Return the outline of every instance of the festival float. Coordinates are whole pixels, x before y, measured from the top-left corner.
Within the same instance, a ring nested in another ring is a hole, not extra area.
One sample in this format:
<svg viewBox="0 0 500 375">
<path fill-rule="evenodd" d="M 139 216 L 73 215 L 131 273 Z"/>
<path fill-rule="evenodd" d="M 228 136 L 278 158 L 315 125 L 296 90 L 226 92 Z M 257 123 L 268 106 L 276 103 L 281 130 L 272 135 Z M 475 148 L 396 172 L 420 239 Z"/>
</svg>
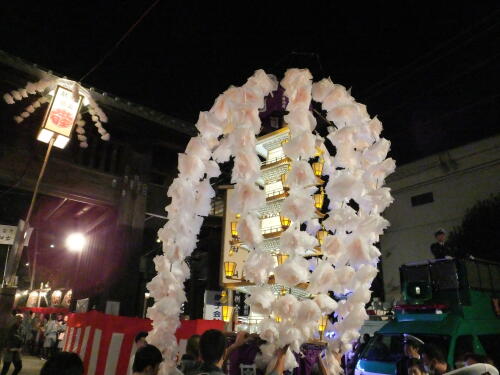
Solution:
<svg viewBox="0 0 500 375">
<path fill-rule="evenodd" d="M 224 240 L 223 282 L 227 287 L 245 292 L 251 313 L 260 317 L 256 330 L 266 343 L 261 346 L 262 359 L 269 362 L 278 348 L 288 347 L 286 369 L 290 370 L 298 365 L 292 352 L 298 353 L 302 345 L 328 326 L 332 334 L 325 337 L 330 355 L 329 372 L 335 375 L 341 371 L 336 355 L 348 352 L 359 335 L 359 330 L 368 316 L 364 307 L 371 299 L 370 285 L 376 276 L 380 253 L 375 244 L 389 223 L 380 215 L 393 200 L 389 188 L 384 187 L 385 178 L 395 170 L 395 161 L 387 156 L 391 142 L 381 137 L 382 123 L 375 117 L 370 117 L 365 106 L 357 102 L 346 88 L 328 78 L 315 82 L 308 69 L 289 69 L 279 84 L 275 77 L 259 69 L 241 87 L 231 87 L 218 97 L 210 110 L 200 113 L 196 127 L 200 133 L 190 140 L 184 153 L 179 154 L 178 165 L 179 174 L 167 191 L 171 201 L 167 207 L 168 221 L 158 234 L 163 246 L 163 254 L 154 258 L 157 274 L 147 286 L 156 303 L 146 312 L 154 327 L 147 340 L 161 349 L 165 359 L 161 371 L 166 375 L 174 366 L 178 348 L 175 332 L 178 328 L 182 304 L 187 300 L 182 286 L 190 273 L 184 259 L 196 248 L 198 234 L 204 219 L 209 213 L 215 192 L 210 180 L 220 175 L 219 163 L 234 162 L 231 177 L 232 188 L 228 189 L 225 224 L 232 236 Z M 265 98 L 277 92 L 280 85 L 287 102 L 284 128 L 258 138 L 261 131 L 260 109 L 264 108 Z M 316 130 L 317 115 L 330 123 L 324 138 Z M 312 111 L 312 100 L 322 105 L 320 111 Z"/>
</svg>

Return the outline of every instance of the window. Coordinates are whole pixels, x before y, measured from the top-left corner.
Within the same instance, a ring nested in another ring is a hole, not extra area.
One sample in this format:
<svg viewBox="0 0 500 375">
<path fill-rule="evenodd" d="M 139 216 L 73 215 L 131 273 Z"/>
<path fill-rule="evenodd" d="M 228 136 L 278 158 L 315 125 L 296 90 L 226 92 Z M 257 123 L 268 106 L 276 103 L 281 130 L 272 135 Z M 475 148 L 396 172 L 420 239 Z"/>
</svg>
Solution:
<svg viewBox="0 0 500 375">
<path fill-rule="evenodd" d="M 472 335 L 464 335 L 457 337 L 455 347 L 454 357 L 455 367 L 458 368 L 460 363 L 464 361 L 464 356 L 466 353 L 470 353 L 474 352 L 473 339 Z"/>
<path fill-rule="evenodd" d="M 411 197 L 411 204 L 413 207 L 430 203 L 434 202 L 433 194 L 432 192 L 428 192 L 426 193 L 414 196 Z"/>
<path fill-rule="evenodd" d="M 493 360 L 496 366 L 500 366 L 500 350 L 499 352 L 498 347 L 500 340 L 500 334 L 490 334 L 486 335 L 478 335 L 479 340 L 487 356 Z"/>
</svg>

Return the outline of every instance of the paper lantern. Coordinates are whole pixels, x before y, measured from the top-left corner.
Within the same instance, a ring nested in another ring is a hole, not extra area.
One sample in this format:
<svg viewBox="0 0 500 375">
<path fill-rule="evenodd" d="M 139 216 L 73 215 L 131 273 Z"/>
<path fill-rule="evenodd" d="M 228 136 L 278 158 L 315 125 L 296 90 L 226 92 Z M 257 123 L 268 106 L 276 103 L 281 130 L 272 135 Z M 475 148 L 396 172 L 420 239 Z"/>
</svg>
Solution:
<svg viewBox="0 0 500 375">
<path fill-rule="evenodd" d="M 315 194 L 314 195 L 315 207 L 319 210 L 323 209 L 321 208 L 323 207 L 325 194 L 323 188 L 321 188 L 319 193 Z"/>
<path fill-rule="evenodd" d="M 316 237 L 320 245 L 321 246 L 328 233 L 328 231 L 323 227 L 322 229 L 318 230 L 317 234 L 316 232 Z"/>
<path fill-rule="evenodd" d="M 224 322 L 226 322 L 226 323 L 231 321 L 234 307 L 233 306 L 223 305 L 222 308 L 222 317 Z"/>
<path fill-rule="evenodd" d="M 314 171 L 315 176 L 319 177 L 322 176 L 323 169 L 324 163 L 323 159 L 322 161 L 321 159 L 320 161 L 312 163 L 313 173 Z"/>
<path fill-rule="evenodd" d="M 231 234 L 233 238 L 237 238 L 238 236 L 237 225 L 239 224 L 236 222 L 231 222 Z"/>
<path fill-rule="evenodd" d="M 237 276 L 236 267 L 236 262 L 231 262 L 228 261 L 224 262 L 224 269 L 226 278 L 231 278 L 235 276 Z"/>
<path fill-rule="evenodd" d="M 279 253 L 275 256 L 277 257 L 278 265 L 281 265 L 288 259 L 289 255 L 287 254 Z"/>
<path fill-rule="evenodd" d="M 290 225 L 291 223 L 291 219 L 285 216 L 281 215 L 280 214 L 280 219 L 281 225 L 283 229 L 287 229 Z"/>
</svg>

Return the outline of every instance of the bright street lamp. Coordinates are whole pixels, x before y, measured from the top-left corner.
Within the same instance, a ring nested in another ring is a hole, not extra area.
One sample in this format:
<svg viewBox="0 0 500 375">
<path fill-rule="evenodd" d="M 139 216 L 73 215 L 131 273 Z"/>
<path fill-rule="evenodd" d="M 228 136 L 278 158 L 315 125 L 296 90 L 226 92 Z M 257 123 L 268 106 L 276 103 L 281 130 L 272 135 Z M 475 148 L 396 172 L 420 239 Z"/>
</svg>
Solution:
<svg viewBox="0 0 500 375">
<path fill-rule="evenodd" d="M 77 252 L 81 252 L 85 246 L 87 241 L 86 240 L 85 236 L 81 233 L 71 233 L 66 239 L 66 247 L 71 251 Z"/>
</svg>

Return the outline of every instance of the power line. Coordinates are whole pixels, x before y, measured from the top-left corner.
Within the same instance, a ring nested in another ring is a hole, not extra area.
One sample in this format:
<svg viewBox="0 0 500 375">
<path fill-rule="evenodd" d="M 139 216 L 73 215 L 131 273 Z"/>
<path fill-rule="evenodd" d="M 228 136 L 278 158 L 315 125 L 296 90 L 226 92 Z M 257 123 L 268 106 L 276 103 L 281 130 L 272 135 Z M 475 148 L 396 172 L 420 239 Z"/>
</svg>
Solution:
<svg viewBox="0 0 500 375">
<path fill-rule="evenodd" d="M 122 36 L 115 44 L 112 48 L 110 48 L 96 64 L 86 73 L 80 78 L 79 82 L 81 82 L 88 76 L 96 70 L 119 46 L 131 33 L 140 23 L 147 15 L 161 0 L 155 0 L 137 20 Z"/>
<path fill-rule="evenodd" d="M 382 92 L 391 87 L 402 78 L 395 80 L 392 79 L 398 76 L 406 77 L 405 75 L 410 76 L 426 67 L 432 65 L 436 62 L 445 57 L 457 49 L 462 47 L 479 36 L 497 25 L 498 21 L 495 22 L 485 29 L 477 30 L 471 37 L 460 44 L 453 44 L 452 48 L 448 50 L 444 50 L 444 54 L 438 56 L 432 60 L 419 66 L 419 64 L 426 60 L 429 57 L 433 56 L 448 45 L 471 33 L 473 29 L 484 26 L 482 24 L 488 24 L 491 18 L 496 19 L 496 16 L 499 11 L 499 9 L 482 19 L 477 23 L 472 25 L 468 28 L 442 43 L 425 54 L 406 65 L 379 81 L 365 89 L 364 92 L 369 92 L 382 85 L 382 88 L 374 93 L 368 96 L 368 99 L 378 95 Z M 390 80 L 391 80 L 388 84 L 384 86 L 383 83 Z"/>
</svg>

